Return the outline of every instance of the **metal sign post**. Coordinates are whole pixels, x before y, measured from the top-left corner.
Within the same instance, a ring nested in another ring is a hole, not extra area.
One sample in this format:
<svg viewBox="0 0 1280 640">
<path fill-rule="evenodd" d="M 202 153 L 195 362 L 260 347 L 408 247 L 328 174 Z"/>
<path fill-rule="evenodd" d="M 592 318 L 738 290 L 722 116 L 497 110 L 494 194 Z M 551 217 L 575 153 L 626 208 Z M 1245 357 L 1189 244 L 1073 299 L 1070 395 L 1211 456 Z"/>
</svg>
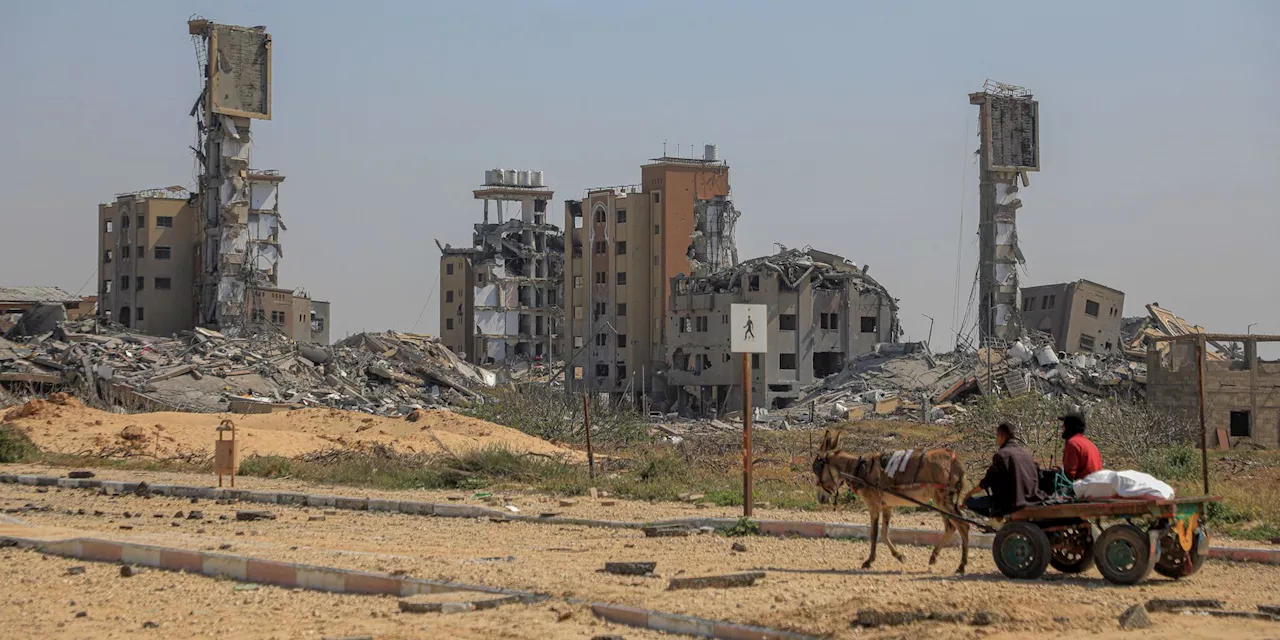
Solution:
<svg viewBox="0 0 1280 640">
<path fill-rule="evenodd" d="M 742 359 L 743 467 L 743 495 L 744 517 L 751 517 L 753 504 L 752 477 L 753 457 L 752 448 L 752 429 L 753 407 L 751 395 L 752 387 L 751 376 L 752 372 L 751 357 L 753 353 L 767 353 L 767 306 L 759 304 L 732 304 L 730 312 L 731 334 L 731 351 L 740 354 Z"/>
</svg>

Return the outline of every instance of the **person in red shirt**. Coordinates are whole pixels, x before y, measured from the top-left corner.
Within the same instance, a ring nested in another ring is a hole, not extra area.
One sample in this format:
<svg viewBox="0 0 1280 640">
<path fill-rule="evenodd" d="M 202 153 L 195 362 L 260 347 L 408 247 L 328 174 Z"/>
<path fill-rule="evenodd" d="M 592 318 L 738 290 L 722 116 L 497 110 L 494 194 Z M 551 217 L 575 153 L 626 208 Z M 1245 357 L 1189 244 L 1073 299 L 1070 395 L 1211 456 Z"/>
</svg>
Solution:
<svg viewBox="0 0 1280 640">
<path fill-rule="evenodd" d="M 1084 417 L 1079 412 L 1072 412 L 1060 417 L 1063 424 L 1062 438 L 1065 442 L 1062 461 L 1063 471 L 1069 480 L 1074 482 L 1102 469 L 1101 455 L 1095 444 L 1083 435 L 1086 427 Z"/>
</svg>

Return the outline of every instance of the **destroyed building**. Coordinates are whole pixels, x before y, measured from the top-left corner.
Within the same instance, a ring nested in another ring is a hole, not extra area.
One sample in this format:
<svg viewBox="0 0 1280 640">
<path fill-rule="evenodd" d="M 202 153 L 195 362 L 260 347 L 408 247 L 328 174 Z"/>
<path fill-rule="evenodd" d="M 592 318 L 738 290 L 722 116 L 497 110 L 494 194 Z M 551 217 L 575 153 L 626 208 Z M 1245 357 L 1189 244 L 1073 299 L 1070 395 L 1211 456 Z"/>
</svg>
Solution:
<svg viewBox="0 0 1280 640">
<path fill-rule="evenodd" d="M 1280 361 L 1267 361 L 1258 357 L 1258 343 L 1280 343 L 1280 336 L 1215 334 L 1194 331 L 1180 334 L 1153 337 L 1147 346 L 1147 400 L 1153 406 L 1194 416 L 1199 410 L 1200 380 L 1203 376 L 1204 412 L 1208 446 L 1225 449 L 1247 442 L 1257 446 L 1273 448 L 1280 446 Z"/>
<path fill-rule="evenodd" d="M 666 367 L 667 316 L 672 277 L 685 274 L 705 275 L 737 264 L 734 230 L 739 213 L 730 199 L 729 166 L 721 160 L 716 145 L 706 145 L 700 158 L 662 156 L 642 165 L 640 184 L 588 189 L 584 199 L 565 201 L 566 248 L 564 351 L 571 384 L 619 396 L 662 396 L 665 382 L 657 373 Z"/>
<path fill-rule="evenodd" d="M 473 363 L 493 366 L 505 370 L 519 370 L 560 357 L 561 290 L 563 279 L 563 232 L 555 225 L 547 222 L 547 205 L 554 192 L 546 186 L 543 171 L 487 169 L 483 186 L 473 191 L 474 198 L 483 201 L 483 221 L 474 225 L 472 248 L 458 249 L 437 243 L 442 253 L 440 261 L 440 333 L 445 344 Z"/>
<path fill-rule="evenodd" d="M 1022 320 L 1025 328 L 1051 334 L 1058 351 L 1069 353 L 1084 352 L 1106 354 L 1122 352 L 1121 335 L 1124 295 L 1121 291 L 1082 279 L 1075 282 L 1027 287 L 1021 291 L 1021 308 Z"/>
<path fill-rule="evenodd" d="M 43 332 L 49 324 L 68 319 L 74 319 L 93 314 L 96 310 L 97 296 L 81 297 L 56 287 L 38 286 L 0 286 L 0 335 L 13 331 L 26 335 Z"/>
<path fill-rule="evenodd" d="M 837 255 L 806 248 L 759 258 L 703 276 L 674 276 L 667 323 L 669 368 L 664 372 L 667 400 L 678 409 L 701 413 L 731 410 L 741 405 L 741 354 L 730 353 L 730 305 L 737 303 L 763 304 L 768 306 L 767 342 L 769 353 L 752 354 L 752 397 L 754 406 L 780 409 L 801 397 L 805 388 L 844 369 L 848 361 L 875 350 L 878 344 L 896 342 L 900 335 L 896 300 L 866 270 Z"/>
<path fill-rule="evenodd" d="M 100 204 L 97 223 L 99 288 L 99 314 L 106 319 L 150 335 L 169 335 L 195 327 L 195 266 L 200 223 L 192 194 L 178 186 L 115 195 L 115 202 Z"/>
</svg>

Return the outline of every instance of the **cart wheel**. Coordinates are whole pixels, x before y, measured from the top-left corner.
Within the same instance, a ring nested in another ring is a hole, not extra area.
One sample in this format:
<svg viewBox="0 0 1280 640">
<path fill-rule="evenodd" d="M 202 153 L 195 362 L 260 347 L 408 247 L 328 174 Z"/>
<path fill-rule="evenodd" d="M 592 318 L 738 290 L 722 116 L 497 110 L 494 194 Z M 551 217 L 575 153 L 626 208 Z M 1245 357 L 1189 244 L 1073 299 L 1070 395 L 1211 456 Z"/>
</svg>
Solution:
<svg viewBox="0 0 1280 640">
<path fill-rule="evenodd" d="M 1108 581 L 1118 584 L 1135 584 L 1146 578 L 1152 569 L 1152 546 L 1146 533 L 1136 526 L 1128 524 L 1120 524 L 1107 528 L 1099 537 L 1094 547 L 1094 556 L 1098 569 Z"/>
<path fill-rule="evenodd" d="M 1051 559 L 1052 549 L 1047 536 L 1038 526 L 1027 522 L 1011 521 L 1002 526 L 996 535 L 992 547 L 994 560 L 1003 575 L 1015 579 L 1036 579 L 1043 575 Z"/>
<path fill-rule="evenodd" d="M 1094 562 L 1094 542 L 1091 530 L 1087 527 L 1071 529 L 1055 533 L 1051 540 L 1053 549 L 1049 563 L 1054 569 L 1067 574 L 1076 574 L 1086 571 Z"/>
<path fill-rule="evenodd" d="M 1177 535 L 1171 532 L 1165 534 L 1161 539 L 1161 557 L 1154 567 L 1155 572 L 1164 577 L 1175 579 L 1187 577 L 1196 573 L 1203 565 L 1207 556 L 1200 551 L 1200 542 L 1204 535 L 1203 529 L 1198 529 L 1195 533 L 1196 540 L 1189 552 L 1183 550 L 1178 541 Z"/>
</svg>

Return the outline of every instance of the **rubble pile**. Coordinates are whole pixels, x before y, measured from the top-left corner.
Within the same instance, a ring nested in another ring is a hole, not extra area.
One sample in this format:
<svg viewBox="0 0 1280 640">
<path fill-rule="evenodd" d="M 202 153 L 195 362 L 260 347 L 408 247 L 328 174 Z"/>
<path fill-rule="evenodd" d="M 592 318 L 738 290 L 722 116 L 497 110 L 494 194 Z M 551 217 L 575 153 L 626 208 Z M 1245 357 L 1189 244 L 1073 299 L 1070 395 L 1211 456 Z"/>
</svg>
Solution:
<svg viewBox="0 0 1280 640">
<path fill-rule="evenodd" d="M 431 336 L 393 332 L 355 334 L 330 348 L 296 342 L 282 335 L 266 333 L 245 337 L 232 337 L 201 328 L 170 338 L 143 335 L 119 326 L 97 325 L 93 319 L 59 322 L 52 330 L 39 335 L 0 340 L 0 385 L 32 385 L 43 390 L 69 390 L 84 398 L 95 398 L 105 405 L 132 409 L 201 412 L 265 413 L 310 406 L 329 406 L 387 416 L 410 414 L 414 409 L 464 405 L 483 400 L 484 390 L 496 383 L 496 374 L 463 361 Z"/>
</svg>

